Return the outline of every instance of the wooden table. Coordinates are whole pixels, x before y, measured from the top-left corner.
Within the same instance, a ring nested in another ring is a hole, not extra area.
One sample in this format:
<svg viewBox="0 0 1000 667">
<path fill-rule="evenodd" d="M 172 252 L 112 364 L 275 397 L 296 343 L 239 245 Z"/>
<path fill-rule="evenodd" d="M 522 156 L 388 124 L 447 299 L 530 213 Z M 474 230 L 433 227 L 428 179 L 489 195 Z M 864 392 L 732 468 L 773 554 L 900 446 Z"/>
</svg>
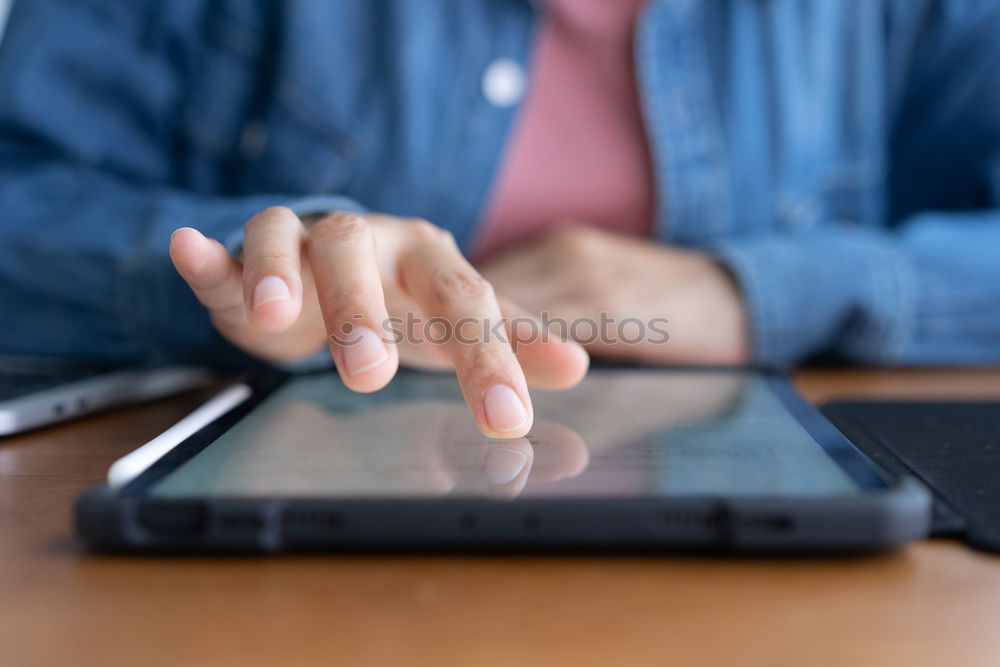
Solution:
<svg viewBox="0 0 1000 667">
<path fill-rule="evenodd" d="M 0 442 L 0 666 L 15 667 L 34 665 L 365 665 L 369 664 L 456 665 L 759 665 L 763 666 L 864 665 L 1000 665 L 1000 560 L 947 541 L 930 541 L 893 554 L 845 559 L 733 559 L 682 557 L 485 557 L 409 556 L 237 558 L 115 557 L 85 554 L 70 536 L 70 507 L 79 490 L 103 477 L 110 462 L 190 410 L 204 396 L 188 395 L 141 407 L 100 416 Z M 813 401 L 848 395 L 1000 397 L 1000 371 L 823 371 L 804 371 L 797 378 L 800 387 Z"/>
</svg>

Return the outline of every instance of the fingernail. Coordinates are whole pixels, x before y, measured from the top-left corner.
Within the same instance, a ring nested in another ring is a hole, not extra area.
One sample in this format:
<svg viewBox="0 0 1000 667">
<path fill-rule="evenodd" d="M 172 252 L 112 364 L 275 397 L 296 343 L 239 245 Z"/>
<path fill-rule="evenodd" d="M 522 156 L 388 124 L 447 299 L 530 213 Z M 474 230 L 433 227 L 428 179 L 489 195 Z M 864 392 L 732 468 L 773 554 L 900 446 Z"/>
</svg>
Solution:
<svg viewBox="0 0 1000 667">
<path fill-rule="evenodd" d="M 521 400 L 511 387 L 501 384 L 490 387 L 484 394 L 484 404 L 486 416 L 490 427 L 496 431 L 502 433 L 515 431 L 522 427 L 528 420 L 528 414 Z"/>
<path fill-rule="evenodd" d="M 384 343 L 376 332 L 366 327 L 356 326 L 345 337 L 343 348 L 344 363 L 348 374 L 353 376 L 375 368 L 387 360 L 389 355 Z"/>
<path fill-rule="evenodd" d="M 493 447 L 489 452 L 486 459 L 484 472 L 488 480 L 494 484 L 506 484 L 512 481 L 521 473 L 528 461 L 527 455 L 523 452 L 516 449 L 505 447 Z"/>
<path fill-rule="evenodd" d="M 291 293 L 287 284 L 280 278 L 276 276 L 267 276 L 259 282 L 254 291 L 252 307 L 255 309 L 267 303 L 280 300 L 291 300 Z"/>
</svg>

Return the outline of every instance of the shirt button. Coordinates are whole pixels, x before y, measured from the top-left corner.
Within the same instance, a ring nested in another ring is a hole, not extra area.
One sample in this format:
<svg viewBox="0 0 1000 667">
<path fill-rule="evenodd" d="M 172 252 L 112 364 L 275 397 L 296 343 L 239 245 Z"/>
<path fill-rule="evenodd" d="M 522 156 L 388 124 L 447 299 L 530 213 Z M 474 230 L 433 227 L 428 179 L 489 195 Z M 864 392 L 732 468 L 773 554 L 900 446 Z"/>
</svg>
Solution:
<svg viewBox="0 0 1000 667">
<path fill-rule="evenodd" d="M 483 94 L 490 103 L 497 107 L 504 108 L 511 107 L 520 101 L 524 93 L 525 77 L 523 69 L 519 63 L 510 59 L 498 59 L 491 63 L 485 70 L 482 81 Z"/>
</svg>

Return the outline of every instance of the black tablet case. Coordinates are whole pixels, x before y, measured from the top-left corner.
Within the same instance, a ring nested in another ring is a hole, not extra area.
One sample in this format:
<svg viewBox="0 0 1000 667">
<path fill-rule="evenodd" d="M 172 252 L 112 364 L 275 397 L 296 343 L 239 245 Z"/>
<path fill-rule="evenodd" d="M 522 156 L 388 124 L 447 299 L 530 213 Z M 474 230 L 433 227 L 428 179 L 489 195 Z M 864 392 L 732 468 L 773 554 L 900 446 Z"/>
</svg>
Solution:
<svg viewBox="0 0 1000 667">
<path fill-rule="evenodd" d="M 908 473 L 918 478 L 934 492 L 933 535 L 959 537 L 978 549 L 1000 553 L 1000 402 L 835 401 L 822 406 L 823 413 L 860 449 L 879 465 L 896 473 Z"/>
</svg>

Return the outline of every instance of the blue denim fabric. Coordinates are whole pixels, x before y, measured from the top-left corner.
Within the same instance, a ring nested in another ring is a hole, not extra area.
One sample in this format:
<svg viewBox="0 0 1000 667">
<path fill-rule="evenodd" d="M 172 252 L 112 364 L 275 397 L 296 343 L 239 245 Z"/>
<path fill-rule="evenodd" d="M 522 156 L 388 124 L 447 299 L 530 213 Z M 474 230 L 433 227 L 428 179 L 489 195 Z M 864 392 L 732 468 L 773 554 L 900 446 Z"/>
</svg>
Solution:
<svg viewBox="0 0 1000 667">
<path fill-rule="evenodd" d="M 0 351 L 136 361 L 217 361 L 234 356 L 170 265 L 166 245 L 174 227 L 192 225 L 221 240 L 233 240 L 249 216 L 268 205 L 309 202 L 310 210 L 351 207 L 426 218 L 452 231 L 464 247 L 471 242 L 518 108 L 494 106 L 482 91 L 483 72 L 500 57 L 528 65 L 540 4 L 517 0 L 18 0 L 13 7 L 0 62 Z M 756 359 L 779 365 L 824 352 L 884 364 L 1000 362 L 1000 2 L 986 0 L 651 0 L 638 24 L 635 55 L 659 198 L 656 234 L 666 243 L 704 249 L 728 265 L 743 287 L 751 314 Z"/>
</svg>

